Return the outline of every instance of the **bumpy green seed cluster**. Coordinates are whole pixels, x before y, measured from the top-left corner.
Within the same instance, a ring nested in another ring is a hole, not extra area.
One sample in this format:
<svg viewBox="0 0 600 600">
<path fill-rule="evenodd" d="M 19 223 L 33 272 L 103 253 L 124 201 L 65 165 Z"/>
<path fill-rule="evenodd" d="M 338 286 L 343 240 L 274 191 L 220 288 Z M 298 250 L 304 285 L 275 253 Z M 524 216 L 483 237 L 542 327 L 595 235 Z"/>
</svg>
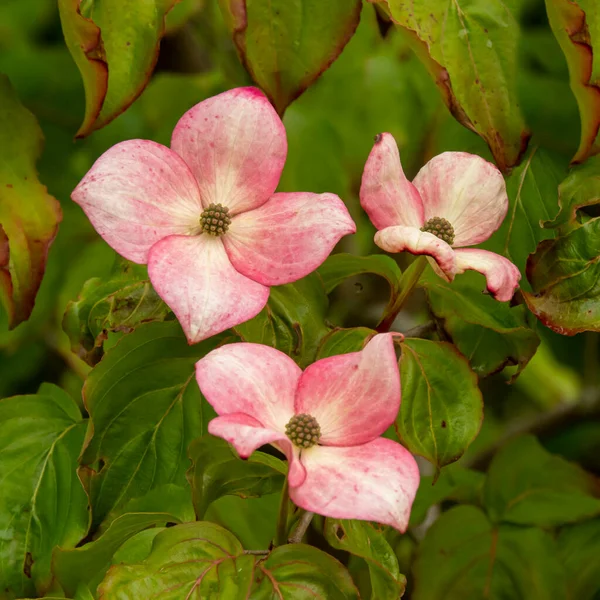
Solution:
<svg viewBox="0 0 600 600">
<path fill-rule="evenodd" d="M 220 204 L 211 203 L 201 214 L 200 221 L 203 231 L 213 236 L 220 236 L 227 232 L 231 221 L 228 208 Z"/>
<path fill-rule="evenodd" d="M 438 237 L 450 245 L 454 244 L 454 229 L 450 222 L 444 218 L 438 217 L 433 217 L 426 222 L 421 229 L 421 231 L 428 232 Z"/>
<path fill-rule="evenodd" d="M 307 449 L 317 444 L 321 436 L 321 432 L 320 427 L 314 417 L 308 414 L 299 414 L 292 417 L 286 426 L 286 435 L 296 447 Z"/>
</svg>

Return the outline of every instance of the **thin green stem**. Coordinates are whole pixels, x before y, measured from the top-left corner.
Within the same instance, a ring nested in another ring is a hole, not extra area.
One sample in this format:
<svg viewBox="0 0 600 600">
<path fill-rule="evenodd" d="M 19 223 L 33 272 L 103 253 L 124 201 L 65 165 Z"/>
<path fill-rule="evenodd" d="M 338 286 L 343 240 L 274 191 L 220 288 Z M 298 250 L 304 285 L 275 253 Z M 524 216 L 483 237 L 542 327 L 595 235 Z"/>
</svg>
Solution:
<svg viewBox="0 0 600 600">
<path fill-rule="evenodd" d="M 423 255 L 416 258 L 405 271 L 400 281 L 400 290 L 394 303 L 390 309 L 385 313 L 376 329 L 380 334 L 389 331 L 407 299 L 418 282 L 427 264 L 427 257 Z"/>
<path fill-rule="evenodd" d="M 279 546 L 287 543 L 288 520 L 289 508 L 289 492 L 288 479 L 286 478 L 283 485 L 280 504 L 277 524 L 277 528 L 275 544 Z"/>
</svg>

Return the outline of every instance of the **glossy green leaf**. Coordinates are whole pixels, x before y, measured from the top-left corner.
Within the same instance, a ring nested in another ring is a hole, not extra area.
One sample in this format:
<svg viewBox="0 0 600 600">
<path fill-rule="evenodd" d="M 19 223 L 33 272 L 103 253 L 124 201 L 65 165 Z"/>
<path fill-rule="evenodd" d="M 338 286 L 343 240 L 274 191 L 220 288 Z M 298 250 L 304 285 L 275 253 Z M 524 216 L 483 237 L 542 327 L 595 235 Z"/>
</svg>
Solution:
<svg viewBox="0 0 600 600">
<path fill-rule="evenodd" d="M 128 333 L 143 322 L 164 320 L 170 311 L 154 290 L 148 278 L 146 267 L 122 260 L 117 271 L 108 280 L 101 278 L 92 278 L 85 283 L 77 300 L 68 303 L 63 322 L 63 328 L 71 340 L 72 350 L 89 364 L 94 365 L 99 361 L 103 353 L 102 346 L 109 332 L 119 331 Z"/>
<path fill-rule="evenodd" d="M 542 240 L 554 237 L 556 233 L 541 226 L 544 222 L 555 217 L 558 211 L 558 185 L 567 172 L 556 158 L 540 148 L 534 146 L 519 166 L 512 170 L 506 181 L 509 206 L 507 214 L 499 229 L 483 247 L 508 257 L 524 274 L 528 256 L 535 251 L 536 247 Z M 522 280 L 521 284 L 527 286 L 526 280 Z"/>
<path fill-rule="evenodd" d="M 34 115 L 22 106 L 8 79 L 0 73 L 0 303 L 8 315 L 9 328 L 13 328 L 29 318 L 34 306 L 36 295 L 46 268 L 47 254 L 56 234 L 62 215 L 58 202 L 38 180 L 36 163 L 42 151 L 43 134 Z"/>
<path fill-rule="evenodd" d="M 306 593 L 310 590 L 310 598 L 333 600 L 358 599 L 358 594 L 345 568 L 332 557 L 313 547 L 300 544 L 278 547 L 265 558 L 245 553 L 239 541 L 229 532 L 216 524 L 205 522 L 197 522 L 176 526 L 162 531 L 154 537 L 151 551 L 145 560 L 136 564 L 123 564 L 112 567 L 99 589 L 100 599 L 118 598 L 122 600 L 155 597 L 166 599 L 249 598 L 256 600 L 279 597 L 293 600 L 307 597 Z"/>
<path fill-rule="evenodd" d="M 359 21 L 362 4 L 360 0 L 330 0 L 325 3 L 318 0 L 306 0 L 301 3 L 284 0 L 220 0 L 221 9 L 236 46 L 242 62 L 256 83 L 265 91 L 280 114 L 284 112 L 287 106 L 310 86 L 315 80 L 335 60 L 354 33 Z"/>
<path fill-rule="evenodd" d="M 415 588 L 412 596 L 413 600 L 460 600 L 480 598 L 491 600 L 567 600 L 563 569 L 555 542 L 549 534 L 539 529 L 503 525 L 495 528 L 480 509 L 469 506 L 459 506 L 443 514 L 428 531 L 421 545 L 414 568 Z"/>
<path fill-rule="evenodd" d="M 600 142 L 598 138 L 598 131 L 600 124 L 600 63 L 597 56 L 597 50 L 600 45 L 600 13 L 595 0 L 546 0 L 546 7 L 549 23 L 564 54 L 569 68 L 571 88 L 579 106 L 581 122 L 581 136 L 578 150 L 573 158 L 573 162 L 583 162 L 589 155 L 597 153 L 600 149 Z"/>
<path fill-rule="evenodd" d="M 399 284 L 402 273 L 396 262 L 390 257 L 383 255 L 374 255 L 362 257 L 343 253 L 330 256 L 317 271 L 322 279 L 327 293 L 329 293 L 347 278 L 363 274 L 375 274 L 385 278 L 390 287 L 390 297 L 388 303 L 388 308 L 392 306 L 399 292 Z"/>
<path fill-rule="evenodd" d="M 189 346 L 177 322 L 146 323 L 122 339 L 89 374 L 84 389 L 84 399 L 94 428 L 81 458 L 93 508 L 94 524 L 99 524 L 107 515 L 120 507 L 132 498 L 140 497 L 156 487 L 170 483 L 186 486 L 185 472 L 189 466 L 187 447 L 191 441 L 205 433 L 207 425 L 206 415 L 213 413 L 202 400 L 194 375 L 194 364 L 208 352 L 228 339 L 227 334 L 215 336 L 201 343 Z"/>
<path fill-rule="evenodd" d="M 547 527 L 569 523 L 600 515 L 600 493 L 592 477 L 577 465 L 547 452 L 533 436 L 524 436 L 513 441 L 499 451 L 495 456 L 490 466 L 484 490 L 485 505 L 490 518 L 497 522 L 508 522 L 520 525 L 536 525 L 542 527 Z"/>
<path fill-rule="evenodd" d="M 600 518 L 561 528 L 557 541 L 566 574 L 568 594 L 569 599 L 578 600 L 596 600 L 600 589 Z"/>
<path fill-rule="evenodd" d="M 0 532 L 0 597 L 12 598 L 45 593 L 51 581 L 50 564 L 52 549 L 58 545 L 71 549 L 86 535 L 89 520 L 86 495 L 76 475 L 77 459 L 81 449 L 85 432 L 85 423 L 75 402 L 62 390 L 50 384 L 44 384 L 37 395 L 17 396 L 0 401 Z"/>
<path fill-rule="evenodd" d="M 327 358 L 325 357 L 361 351 L 369 337 L 376 335 L 376 331 L 365 327 L 347 328 L 335 328 L 323 338 L 317 354 L 317 359 Z"/>
<path fill-rule="evenodd" d="M 52 564 L 54 576 L 68 594 L 73 594 L 79 585 L 87 585 L 90 589 L 95 590 L 109 568 L 114 554 L 127 540 L 141 531 L 158 526 L 163 526 L 168 523 L 179 523 L 177 517 L 167 513 L 129 513 L 118 517 L 98 539 L 87 543 L 81 547 L 67 550 L 63 548 L 54 549 Z"/>
<path fill-rule="evenodd" d="M 524 306 L 511 307 L 508 303 L 495 301 L 491 296 L 482 294 L 482 277 L 474 273 L 466 273 L 452 283 L 448 283 L 431 273 L 423 283 L 426 290 L 432 313 L 440 322 L 445 332 L 459 350 L 469 361 L 474 372 L 481 378 L 501 370 L 508 365 L 518 365 L 519 371 L 523 369 L 535 353 L 540 341 L 538 336 L 527 323 L 528 312 Z"/>
<path fill-rule="evenodd" d="M 530 257 L 527 267 L 527 275 L 533 290 L 532 294 L 524 293 L 528 307 L 546 326 L 563 335 L 572 335 L 584 331 L 600 331 L 600 218 L 595 218 L 572 230 L 564 236 L 542 242 L 534 255 Z"/>
<path fill-rule="evenodd" d="M 582 165 L 574 167 L 569 174 L 562 182 L 559 187 L 559 195 L 560 211 L 554 220 L 545 223 L 545 227 L 558 227 L 577 222 L 577 211 L 582 208 L 600 203 L 600 156 L 591 157 Z"/>
<path fill-rule="evenodd" d="M 516 63 L 519 38 L 519 27 L 513 6 L 500 0 L 455 0 L 451 2 L 436 0 L 411 4 L 409 9 L 404 0 L 380 0 L 386 2 L 394 22 L 413 33 L 417 50 L 433 76 L 450 111 L 461 124 L 477 133 L 487 142 L 499 168 L 504 171 L 517 164 L 526 147 L 529 136 L 521 112 L 517 95 Z"/>
<path fill-rule="evenodd" d="M 325 519 L 324 535 L 330 545 L 334 548 L 345 551 L 366 561 L 369 570 L 372 592 L 371 596 L 372 600 L 388 598 L 399 598 L 405 593 L 406 579 L 400 572 L 396 555 L 382 532 L 373 525 L 367 522 L 354 520 L 347 520 Z"/>
<path fill-rule="evenodd" d="M 265 308 L 254 318 L 235 327 L 235 331 L 244 341 L 264 344 L 278 349 L 290 356 L 303 368 L 314 361 L 320 341 L 329 330 L 325 322 L 328 300 L 322 283 L 318 275 L 314 273 L 293 283 L 271 288 L 269 300 Z"/>
<path fill-rule="evenodd" d="M 481 506 L 482 502 L 482 494 L 485 478 L 483 473 L 462 467 L 458 464 L 443 469 L 437 479 L 433 476 L 421 476 L 420 484 L 411 510 L 410 521 L 411 526 L 418 525 L 424 521 L 430 508 L 435 505 L 448 500 L 460 503 Z"/>
<path fill-rule="evenodd" d="M 262 452 L 254 452 L 248 460 L 242 460 L 235 453 L 229 444 L 220 438 L 207 435 L 192 442 L 189 448 L 189 456 L 192 463 L 188 476 L 192 488 L 196 515 L 199 520 L 203 519 L 209 505 L 215 500 L 226 495 L 237 495 L 244 498 L 262 496 L 280 491 L 287 471 L 287 466 L 283 461 Z"/>
<path fill-rule="evenodd" d="M 412 453 L 422 456 L 434 464 L 438 469 L 459 459 L 479 432 L 483 416 L 483 406 L 481 393 L 477 385 L 477 379 L 465 358 L 461 356 L 451 344 L 407 337 L 401 344 L 400 372 L 402 384 L 402 403 L 395 427 L 399 439 Z"/>
<path fill-rule="evenodd" d="M 86 93 L 86 115 L 76 136 L 83 137 L 107 124 L 128 108 L 141 93 L 148 82 L 157 61 L 160 41 L 165 32 L 165 17 L 177 0 L 106 0 L 84 3 L 68 0 L 60 0 L 61 20 L 66 43 L 81 73 Z"/>
</svg>

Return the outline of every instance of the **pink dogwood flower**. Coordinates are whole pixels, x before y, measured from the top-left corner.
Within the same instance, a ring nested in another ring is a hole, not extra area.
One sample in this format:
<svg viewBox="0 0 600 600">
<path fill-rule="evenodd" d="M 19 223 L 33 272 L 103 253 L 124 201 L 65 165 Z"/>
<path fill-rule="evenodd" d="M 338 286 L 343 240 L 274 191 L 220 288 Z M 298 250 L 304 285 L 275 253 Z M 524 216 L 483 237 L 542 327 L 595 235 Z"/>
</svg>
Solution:
<svg viewBox="0 0 600 600">
<path fill-rule="evenodd" d="M 497 300 L 506 301 L 512 298 L 521 276 L 516 266 L 507 259 L 493 252 L 465 247 L 478 244 L 488 239 L 501 224 L 508 210 L 508 200 L 504 179 L 495 166 L 478 156 L 463 152 L 445 152 L 431 159 L 419 172 L 412 183 L 404 175 L 396 142 L 390 133 L 379 134 L 364 168 L 360 193 L 361 204 L 378 231 L 375 236 L 375 243 L 384 250 L 390 252 L 408 251 L 418 255 L 425 254 L 432 258 L 431 263 L 437 273 L 448 281 L 468 269 L 479 271 L 486 276 L 488 290 Z"/>
<path fill-rule="evenodd" d="M 152 141 L 130 140 L 115 145 L 99 158 L 74 191 L 72 197 L 83 209 L 98 232 L 119 254 L 132 261 L 148 265 L 149 278 L 157 292 L 175 313 L 191 344 L 255 317 L 266 304 L 270 287 L 295 281 L 310 273 L 322 263 L 342 236 L 355 232 L 355 226 L 343 202 L 335 194 L 293 193 L 275 193 L 287 154 L 286 133 L 282 122 L 264 95 L 257 88 L 237 88 L 203 101 L 184 114 L 173 131 L 170 149 Z"/>
<path fill-rule="evenodd" d="M 234 446 L 241 457 L 246 459 L 258 447 L 270 443 L 286 454 L 289 464 L 288 480 L 290 498 L 301 508 L 334 518 L 372 520 L 405 531 L 419 481 L 419 471 L 413 456 L 397 442 L 379 437 L 395 421 L 400 405 L 400 381 L 392 334 L 387 333 L 374 336 L 362 351 L 326 358 L 313 363 L 303 372 L 290 357 L 275 349 L 258 344 L 240 343 L 226 345 L 211 352 L 196 364 L 196 375 L 201 391 L 219 415 L 209 423 L 209 432 L 226 440 Z"/>
</svg>

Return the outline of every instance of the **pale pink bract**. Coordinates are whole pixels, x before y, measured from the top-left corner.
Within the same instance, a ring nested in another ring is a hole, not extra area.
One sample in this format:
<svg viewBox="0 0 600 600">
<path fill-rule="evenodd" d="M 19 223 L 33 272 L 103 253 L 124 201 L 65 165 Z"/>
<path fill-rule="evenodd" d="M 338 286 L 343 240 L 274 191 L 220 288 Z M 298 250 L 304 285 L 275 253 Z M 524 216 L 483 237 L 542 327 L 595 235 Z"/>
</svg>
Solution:
<svg viewBox="0 0 600 600">
<path fill-rule="evenodd" d="M 304 372 L 288 356 L 273 348 L 257 344 L 241 343 L 226 345 L 211 352 L 196 364 L 196 375 L 200 389 L 219 416 L 209 423 L 209 432 L 230 442 L 244 459 L 262 445 L 271 443 L 287 455 L 289 463 L 289 497 L 301 508 L 334 518 L 370 520 L 389 525 L 403 531 L 407 528 L 411 508 L 419 483 L 419 471 L 413 456 L 398 443 L 380 436 L 394 421 L 398 413 L 401 398 L 400 381 L 392 334 L 387 333 L 374 336 L 361 351 L 322 359 L 309 366 Z M 308 448 L 298 448 L 286 434 L 286 425 L 299 414 L 310 415 L 319 424 L 321 433 L 318 444 Z"/>
<path fill-rule="evenodd" d="M 488 239 L 504 220 L 508 209 L 508 199 L 504 180 L 499 170 L 492 164 L 478 156 L 463 152 L 445 152 L 431 159 L 419 172 L 412 183 L 404 175 L 396 142 L 391 134 L 383 133 L 377 137 L 364 169 L 360 193 L 361 204 L 378 231 L 375 236 L 375 243 L 384 250 L 390 252 L 408 251 L 418 255 L 424 254 L 432 258 L 431 263 L 438 275 L 449 281 L 469 268 L 483 273 L 487 280 L 487 289 L 497 300 L 506 301 L 512 298 L 521 276 L 517 267 L 507 259 L 490 251 L 463 247 L 478 244 Z M 450 224 L 455 238 L 450 243 L 430 232 L 421 230 L 440 218 Z"/>
<path fill-rule="evenodd" d="M 283 123 L 264 95 L 257 88 L 238 88 L 203 101 L 185 113 L 174 129 L 170 149 L 152 141 L 130 140 L 117 144 L 102 155 L 73 192 L 72 197 L 82 208 L 100 235 L 120 254 L 131 261 L 146 264 L 153 287 L 175 313 L 191 344 L 255 317 L 266 304 L 270 286 L 288 283 L 306 276 L 323 262 L 340 238 L 357 230 L 343 202 L 335 194 L 293 193 L 275 193 L 287 154 L 287 141 Z M 212 235 L 203 230 L 201 216 L 206 217 L 210 205 L 220 205 L 226 209 L 230 223 L 222 232 Z"/>
</svg>

